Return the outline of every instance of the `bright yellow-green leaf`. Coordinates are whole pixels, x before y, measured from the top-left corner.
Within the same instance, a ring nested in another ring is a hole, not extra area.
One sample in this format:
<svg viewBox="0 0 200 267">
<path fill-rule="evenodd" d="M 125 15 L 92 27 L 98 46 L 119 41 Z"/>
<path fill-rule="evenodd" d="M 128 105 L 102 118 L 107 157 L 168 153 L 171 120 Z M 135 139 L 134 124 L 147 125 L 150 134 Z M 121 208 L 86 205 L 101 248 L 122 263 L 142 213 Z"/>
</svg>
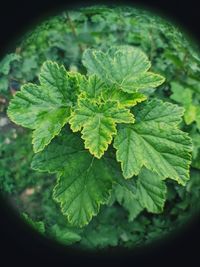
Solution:
<svg viewBox="0 0 200 267">
<path fill-rule="evenodd" d="M 85 141 L 85 148 L 89 149 L 90 153 L 94 155 L 95 157 L 100 158 L 104 153 L 107 149 L 109 144 L 111 144 L 113 137 L 117 132 L 116 127 L 116 123 L 134 123 L 134 117 L 128 109 L 120 107 L 117 102 L 109 101 L 102 103 L 96 103 L 86 98 L 80 98 L 79 101 L 78 106 L 72 114 L 69 121 L 71 128 L 74 132 L 82 130 L 82 137 Z"/>
<path fill-rule="evenodd" d="M 119 103 L 120 107 L 132 107 L 146 100 L 147 98 L 146 96 L 138 92 L 130 94 L 131 93 L 123 92 L 123 91 L 116 88 L 112 90 L 107 90 L 104 92 L 103 92 L 102 96 L 105 101 L 112 99 L 113 101 L 117 101 Z"/>
</svg>

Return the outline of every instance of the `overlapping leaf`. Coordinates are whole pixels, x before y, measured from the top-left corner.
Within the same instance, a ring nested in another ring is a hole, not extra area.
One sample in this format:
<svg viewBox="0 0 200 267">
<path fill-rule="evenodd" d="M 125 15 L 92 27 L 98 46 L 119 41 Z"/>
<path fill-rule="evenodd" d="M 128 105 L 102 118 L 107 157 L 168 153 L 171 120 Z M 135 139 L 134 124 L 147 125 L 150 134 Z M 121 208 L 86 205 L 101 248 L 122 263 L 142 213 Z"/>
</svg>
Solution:
<svg viewBox="0 0 200 267">
<path fill-rule="evenodd" d="M 83 151 L 84 151 L 83 141 L 81 139 L 79 134 L 72 133 L 70 129 L 67 127 L 62 129 L 62 131 L 59 135 L 59 136 L 54 139 L 48 147 L 47 147 L 41 152 L 34 155 L 31 166 L 34 170 L 37 170 L 43 172 L 55 173 L 59 171 L 62 171 L 67 165 L 68 159 L 73 159 L 74 155 Z"/>
<path fill-rule="evenodd" d="M 115 188 L 115 195 L 116 199 L 129 213 L 129 221 L 133 221 L 143 209 L 143 207 L 140 203 L 138 199 L 137 194 L 132 191 L 131 188 L 127 188 L 127 186 L 123 186 L 118 184 L 117 185 Z"/>
<path fill-rule="evenodd" d="M 35 155 L 32 165 L 32 168 L 42 171 L 57 172 L 59 170 L 58 181 L 54 189 L 53 198 L 60 203 L 63 214 L 67 216 L 69 222 L 75 226 L 81 227 L 87 224 L 92 218 L 92 217 L 98 213 L 100 205 L 106 203 L 110 195 L 110 191 L 112 187 L 112 177 L 107 160 L 100 160 L 96 159 L 85 150 L 82 143 L 79 135 L 73 133 L 68 129 L 63 129 L 62 134 L 54 139 L 52 143 L 43 151 Z"/>
<path fill-rule="evenodd" d="M 190 124 L 195 121 L 196 121 L 198 126 L 199 120 L 198 115 L 199 107 L 193 103 L 193 99 L 194 91 L 187 87 L 186 88 L 179 83 L 176 82 L 172 82 L 171 85 L 171 89 L 173 93 L 170 97 L 172 99 L 178 103 L 180 103 L 185 109 L 184 117 L 185 123 L 189 125 Z"/>
<path fill-rule="evenodd" d="M 129 220 L 131 221 L 135 219 L 141 211 L 145 208 L 150 212 L 155 213 L 159 213 L 163 211 L 164 204 L 166 199 L 167 188 L 164 181 L 156 174 L 150 171 L 145 168 L 143 168 L 137 178 L 135 183 L 135 179 L 127 180 L 122 179 L 118 178 L 116 186 L 114 187 L 115 191 L 115 197 L 118 202 L 129 212 Z"/>
<path fill-rule="evenodd" d="M 102 94 L 103 99 L 106 101 L 112 99 L 110 100 L 116 101 L 118 102 L 120 107 L 132 107 L 146 100 L 147 98 L 145 95 L 138 92 L 134 93 L 130 93 L 132 94 L 123 91 L 116 88 L 113 88 L 113 90 L 105 90 Z"/>
<path fill-rule="evenodd" d="M 94 102 L 89 99 L 85 98 L 80 98 L 77 109 L 73 112 L 69 122 L 70 122 L 71 128 L 74 132 L 78 131 L 82 129 L 82 137 L 85 141 L 85 148 L 89 149 L 90 153 L 94 155 L 95 157 L 100 158 L 104 153 L 107 149 L 113 138 L 113 137 L 117 132 L 116 127 L 116 123 L 134 123 L 134 118 L 128 109 L 120 107 L 117 102 L 110 101 L 99 103 Z"/>
<path fill-rule="evenodd" d="M 122 171 L 125 178 L 130 178 L 134 175 L 138 175 L 140 172 L 142 167 L 144 166 L 148 169 L 156 173 L 164 179 L 168 177 L 175 180 L 184 186 L 189 177 L 189 167 L 191 160 L 191 155 L 192 147 L 191 140 L 188 135 L 177 128 L 177 125 L 180 121 L 183 113 L 183 109 L 175 105 L 157 100 L 152 100 L 133 109 L 133 112 L 136 117 L 136 122 L 132 125 L 125 125 L 120 128 L 114 142 L 114 146 L 117 150 L 116 154 L 117 160 L 121 162 Z"/>
<path fill-rule="evenodd" d="M 137 182 L 137 196 L 142 206 L 146 208 L 149 212 L 155 213 L 159 213 L 163 211 L 164 204 L 166 199 L 167 188 L 164 181 L 162 181 L 160 177 L 156 174 L 144 168 L 143 168 L 138 177 Z"/>
<path fill-rule="evenodd" d="M 95 74 L 103 81 L 110 86 L 114 85 L 119 88 L 126 92 L 131 93 L 137 92 L 140 89 L 155 87 L 161 85 L 164 81 L 164 77 L 158 74 L 155 74 L 151 72 L 147 72 L 151 66 L 150 62 L 145 54 L 140 50 L 136 48 L 129 46 L 123 46 L 117 47 L 118 46 L 110 48 L 106 53 L 97 50 L 89 49 L 84 52 L 82 61 L 84 66 L 85 66 L 90 74 Z"/>
<path fill-rule="evenodd" d="M 56 135 L 58 135 L 63 126 L 67 123 L 70 115 L 71 95 L 72 94 L 68 76 L 66 71 L 63 66 L 60 67 L 55 63 L 48 61 L 43 64 L 41 71 L 40 78 L 41 85 L 27 84 L 24 85 L 11 102 L 8 109 L 8 114 L 11 120 L 20 125 L 34 130 L 33 135 L 33 147 L 35 152 L 38 152 L 44 149 Z"/>
<path fill-rule="evenodd" d="M 97 100 L 98 98 L 101 94 L 105 87 L 104 83 L 95 75 L 92 75 L 87 78 L 84 76 L 83 75 L 81 79 L 79 79 L 79 84 L 80 90 L 82 93 L 86 93 L 86 96 L 90 98 L 93 98 Z"/>
<path fill-rule="evenodd" d="M 56 201 L 60 203 L 61 207 L 62 213 L 68 217 L 69 222 L 75 226 L 81 227 L 89 223 L 93 216 L 97 214 L 99 210 L 101 204 L 106 203 L 109 197 L 112 186 L 112 176 L 107 165 L 106 165 L 104 161 L 96 159 L 89 154 L 90 153 L 86 152 L 80 153 L 76 153 L 73 159 L 68 160 L 66 169 L 60 173 L 58 181 L 56 186 L 54 190 L 53 196 Z"/>
</svg>

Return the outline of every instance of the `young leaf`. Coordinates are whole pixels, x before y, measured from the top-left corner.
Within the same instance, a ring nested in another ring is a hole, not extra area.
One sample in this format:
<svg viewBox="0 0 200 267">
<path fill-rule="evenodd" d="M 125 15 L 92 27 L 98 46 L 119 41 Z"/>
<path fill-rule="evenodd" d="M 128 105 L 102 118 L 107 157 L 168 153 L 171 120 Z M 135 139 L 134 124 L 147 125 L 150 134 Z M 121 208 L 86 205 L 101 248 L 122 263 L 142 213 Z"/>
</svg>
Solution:
<svg viewBox="0 0 200 267">
<path fill-rule="evenodd" d="M 150 62 L 145 54 L 140 50 L 136 48 L 129 46 L 118 46 L 110 48 L 105 54 L 101 51 L 90 49 L 88 49 L 84 52 L 82 61 L 84 66 L 85 66 L 90 74 L 95 74 L 103 81 L 109 86 L 115 85 L 117 87 L 126 92 L 131 93 L 137 92 L 140 88 L 141 89 L 152 87 L 156 87 L 163 83 L 165 79 L 160 75 L 149 72 L 147 72 L 151 66 Z"/>
<path fill-rule="evenodd" d="M 82 129 L 82 137 L 85 141 L 85 148 L 89 150 L 91 154 L 98 158 L 102 158 L 101 157 L 107 149 L 109 144 L 112 142 L 113 137 L 116 133 L 116 123 L 134 123 L 134 118 L 128 109 L 119 107 L 117 102 L 108 101 L 104 103 L 99 104 L 85 98 L 80 98 L 77 109 L 73 112 L 69 121 L 71 128 L 74 132 L 78 131 Z"/>
<path fill-rule="evenodd" d="M 193 97 L 194 91 L 193 91 L 189 88 L 186 87 L 186 88 L 180 84 L 176 82 L 171 82 L 171 89 L 173 93 L 170 97 L 170 98 L 179 103 L 182 104 L 185 109 L 184 118 L 186 124 L 188 125 L 195 121 L 197 122 L 198 120 L 198 116 L 197 114 L 198 110 L 198 106 L 193 104 Z"/>
<path fill-rule="evenodd" d="M 164 181 L 162 181 L 160 177 L 156 174 L 144 168 L 143 168 L 138 177 L 137 184 L 137 194 L 139 201 L 143 207 L 144 207 L 150 212 L 155 213 L 159 213 L 163 211 L 164 203 L 166 199 L 167 188 Z"/>
<path fill-rule="evenodd" d="M 146 96 L 138 92 L 130 94 L 126 92 L 123 92 L 123 91 L 116 88 L 113 90 L 107 90 L 102 93 L 102 98 L 103 96 L 104 101 L 113 100 L 111 101 L 116 101 L 118 102 L 120 107 L 132 107 L 146 100 L 147 98 Z"/>
<path fill-rule="evenodd" d="M 192 102 L 193 91 L 188 88 L 184 88 L 180 83 L 175 82 L 171 82 L 171 90 L 173 93 L 170 97 L 170 98 L 179 103 L 185 106 L 190 105 Z"/>
<path fill-rule="evenodd" d="M 17 93 L 10 103 L 8 110 L 8 116 L 15 123 L 34 130 L 33 135 L 33 146 L 34 152 L 42 151 L 46 145 L 48 145 L 55 136 L 58 135 L 63 126 L 68 122 L 70 114 L 70 108 L 71 104 L 70 100 L 71 88 L 69 84 L 67 73 L 62 65 L 60 68 L 56 63 L 48 61 L 43 64 L 40 76 L 41 85 L 26 84 L 22 87 L 21 91 Z"/>
<path fill-rule="evenodd" d="M 176 127 L 180 121 L 183 110 L 177 106 L 157 100 L 153 100 L 143 104 L 133 109 L 133 111 L 136 117 L 136 123 L 132 125 L 125 125 L 119 129 L 118 133 L 114 141 L 114 146 L 117 150 L 116 156 L 118 161 L 121 162 L 122 171 L 125 178 L 130 178 L 134 175 L 138 175 L 143 166 L 152 171 L 155 172 L 164 179 L 168 177 L 177 181 L 184 186 L 189 177 L 189 167 L 191 159 L 192 144 L 188 134 L 183 132 Z"/>
<path fill-rule="evenodd" d="M 103 82 L 95 75 L 92 75 L 87 78 L 84 75 L 81 80 L 80 78 L 79 81 L 79 85 L 81 92 L 85 92 L 87 96 L 87 97 L 96 99 L 100 96 L 102 91 L 105 86 Z"/>
</svg>

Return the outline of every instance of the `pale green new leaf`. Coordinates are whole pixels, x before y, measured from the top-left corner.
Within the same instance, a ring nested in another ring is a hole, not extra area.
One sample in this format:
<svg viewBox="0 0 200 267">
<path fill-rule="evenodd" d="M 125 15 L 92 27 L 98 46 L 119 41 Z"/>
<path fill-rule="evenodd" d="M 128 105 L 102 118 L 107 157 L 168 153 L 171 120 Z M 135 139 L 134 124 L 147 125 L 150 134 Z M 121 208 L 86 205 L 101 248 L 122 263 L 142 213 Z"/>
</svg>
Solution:
<svg viewBox="0 0 200 267">
<path fill-rule="evenodd" d="M 85 142 L 85 148 L 89 150 L 91 154 L 98 158 L 102 158 L 101 157 L 107 149 L 109 144 L 111 144 L 113 137 L 117 132 L 116 127 L 116 123 L 134 123 L 134 117 L 128 109 L 120 107 L 117 102 L 108 101 L 104 103 L 96 103 L 86 98 L 80 98 L 78 104 L 78 106 L 72 114 L 69 121 L 71 128 L 74 132 L 82 130 L 82 137 Z"/>
<path fill-rule="evenodd" d="M 197 113 L 198 107 L 194 105 L 191 104 L 191 105 L 186 106 L 185 108 L 184 119 L 186 124 L 188 125 L 195 121 L 196 120 L 197 122 Z"/>
<path fill-rule="evenodd" d="M 105 54 L 104 52 L 92 49 L 88 49 L 84 52 L 82 61 L 84 66 L 85 66 L 90 74 L 95 74 L 103 81 L 109 86 L 114 85 L 119 88 L 126 92 L 133 93 L 141 89 L 153 87 L 156 87 L 163 83 L 165 79 L 161 75 L 152 73 L 153 72 L 147 72 L 151 66 L 150 62 L 145 54 L 139 49 L 134 47 L 128 46 L 118 46 L 110 48 Z"/>
<path fill-rule="evenodd" d="M 93 98 L 97 100 L 97 99 L 101 94 L 105 86 L 103 82 L 95 75 L 92 75 L 87 78 L 84 76 L 82 76 L 82 79 L 79 79 L 79 84 L 80 90 L 82 93 L 86 93 L 86 96 L 90 98 Z"/>
<path fill-rule="evenodd" d="M 138 92 L 134 93 L 131 94 L 123 91 L 116 88 L 112 90 L 107 90 L 103 92 L 102 96 L 104 100 L 104 101 L 113 100 L 111 101 L 116 101 L 118 102 L 120 107 L 132 107 L 146 100 L 147 98 L 146 96 Z"/>
<path fill-rule="evenodd" d="M 197 127 L 199 130 L 200 132 L 200 107 L 198 106 L 196 110 L 196 119 Z"/>
<path fill-rule="evenodd" d="M 178 123 L 180 122 L 183 109 L 175 105 L 169 103 L 165 103 L 159 100 L 153 100 L 148 102 L 141 104 L 133 109 L 133 113 L 135 114 L 136 120 L 135 124 L 124 125 L 124 126 L 120 128 L 114 142 L 114 146 L 117 150 L 116 155 L 118 161 L 121 162 L 121 167 L 125 178 L 129 178 L 140 173 L 142 167 L 144 166 L 148 169 L 156 173 L 164 179 L 169 178 L 176 180 L 176 181 L 184 186 L 189 178 L 189 167 L 191 160 L 192 143 L 188 135 L 177 128 Z"/>
<path fill-rule="evenodd" d="M 144 168 L 143 168 L 138 177 L 137 182 L 137 196 L 142 206 L 146 208 L 149 212 L 155 213 L 159 213 L 163 211 L 164 205 L 166 198 L 167 188 L 164 181 L 156 174 Z"/>
<path fill-rule="evenodd" d="M 175 82 L 171 82 L 171 90 L 173 93 L 170 97 L 170 98 L 179 103 L 185 108 L 184 119 L 186 124 L 188 125 L 196 121 L 198 126 L 198 106 L 193 104 L 193 97 L 194 91 L 191 89 L 187 87 L 185 87 L 179 83 Z"/>
<path fill-rule="evenodd" d="M 185 106 L 188 105 L 190 105 L 192 102 L 193 91 L 188 88 L 186 88 L 179 83 L 177 82 L 171 82 L 171 86 L 172 96 L 171 94 L 170 98 L 179 103 Z"/>
<path fill-rule="evenodd" d="M 69 83 L 69 78 L 66 71 L 63 66 L 60 67 L 55 63 L 48 61 L 43 64 L 39 78 L 40 78 L 41 85 L 25 84 L 12 100 L 8 109 L 8 115 L 11 120 L 17 124 L 34 130 L 33 135 L 33 146 L 34 152 L 38 152 L 44 149 L 45 146 L 49 144 L 54 137 L 58 135 L 63 126 L 68 122 L 70 114 L 70 107 L 72 104 L 70 96 L 72 92 L 72 89 Z"/>
</svg>

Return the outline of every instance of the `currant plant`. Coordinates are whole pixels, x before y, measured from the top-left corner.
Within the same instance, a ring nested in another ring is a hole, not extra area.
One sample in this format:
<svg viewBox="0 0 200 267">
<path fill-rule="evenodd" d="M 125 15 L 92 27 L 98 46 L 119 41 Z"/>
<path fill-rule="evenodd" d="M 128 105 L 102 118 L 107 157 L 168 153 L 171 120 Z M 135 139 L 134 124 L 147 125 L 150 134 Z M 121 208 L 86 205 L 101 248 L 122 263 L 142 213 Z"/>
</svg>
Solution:
<svg viewBox="0 0 200 267">
<path fill-rule="evenodd" d="M 81 227 L 88 224 L 99 211 L 101 204 L 112 204 L 113 200 L 118 201 L 129 213 L 129 220 L 133 220 L 144 208 L 153 213 L 159 213 L 163 211 L 167 190 L 165 179 L 172 179 L 184 186 L 189 179 L 189 170 L 191 159 L 192 144 L 189 135 L 178 128 L 185 110 L 177 105 L 155 99 L 149 99 L 145 93 L 148 89 L 158 87 L 164 82 L 165 78 L 150 71 L 151 64 L 146 55 L 140 49 L 129 46 L 115 46 L 105 52 L 87 48 L 83 54 L 82 63 L 87 71 L 86 75 L 76 72 L 69 72 L 55 62 L 47 61 L 43 64 L 39 77 L 39 84 L 26 83 L 11 101 L 8 110 L 8 115 L 13 122 L 33 130 L 32 144 L 35 155 L 32 162 L 32 169 L 57 174 L 57 182 L 53 191 L 53 199 L 60 204 L 61 210 L 71 225 Z"/>
</svg>

